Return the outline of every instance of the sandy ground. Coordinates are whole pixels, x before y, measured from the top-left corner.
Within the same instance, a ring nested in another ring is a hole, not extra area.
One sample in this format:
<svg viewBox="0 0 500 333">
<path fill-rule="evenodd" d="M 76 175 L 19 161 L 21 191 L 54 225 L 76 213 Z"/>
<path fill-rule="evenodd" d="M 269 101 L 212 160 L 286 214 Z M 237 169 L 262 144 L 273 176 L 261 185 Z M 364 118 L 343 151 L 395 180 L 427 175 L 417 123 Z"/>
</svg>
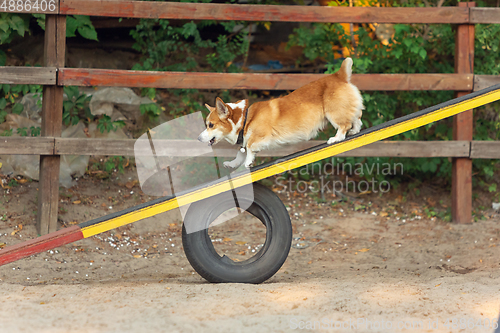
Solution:
<svg viewBox="0 0 500 333">
<path fill-rule="evenodd" d="M 180 216 L 178 212 L 170 212 L 0 267 L 0 332 L 288 332 L 292 331 L 419 332 L 492 332 L 500 311 L 500 215 L 491 211 L 487 219 L 468 225 L 456 225 L 437 220 L 431 220 L 419 213 L 403 218 L 399 215 L 383 213 L 373 207 L 354 211 L 348 203 L 320 204 L 306 198 L 284 199 L 293 218 L 294 242 L 287 261 L 274 277 L 261 285 L 225 284 L 209 284 L 193 271 L 182 250 Z M 125 179 L 121 182 L 105 182 L 101 194 L 97 196 L 91 182 L 61 193 L 61 223 L 67 226 L 136 204 L 146 199 Z M 10 245 L 36 236 L 33 213 L 36 202 L 33 182 L 4 192 L 1 201 L 0 242 Z M 263 233 L 258 224 L 241 218 L 230 223 L 212 235 L 217 248 L 235 258 L 247 259 L 261 242 Z"/>
</svg>

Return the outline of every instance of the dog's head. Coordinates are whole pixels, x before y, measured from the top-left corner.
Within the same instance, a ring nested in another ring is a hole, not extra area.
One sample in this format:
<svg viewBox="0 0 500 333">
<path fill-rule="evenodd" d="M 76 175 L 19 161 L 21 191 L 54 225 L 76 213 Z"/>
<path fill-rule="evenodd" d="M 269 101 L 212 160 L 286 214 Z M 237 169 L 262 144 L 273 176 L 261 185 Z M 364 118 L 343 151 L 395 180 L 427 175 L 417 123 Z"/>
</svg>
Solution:
<svg viewBox="0 0 500 333">
<path fill-rule="evenodd" d="M 241 100 L 236 103 L 224 103 L 220 98 L 216 98 L 216 107 L 212 107 L 207 104 L 204 104 L 210 112 L 206 119 L 206 127 L 208 128 L 199 135 L 198 140 L 209 144 L 209 146 L 213 145 L 224 139 L 235 142 L 238 135 L 237 130 L 242 127 L 243 121 L 244 113 L 248 105 L 248 100 Z"/>
</svg>

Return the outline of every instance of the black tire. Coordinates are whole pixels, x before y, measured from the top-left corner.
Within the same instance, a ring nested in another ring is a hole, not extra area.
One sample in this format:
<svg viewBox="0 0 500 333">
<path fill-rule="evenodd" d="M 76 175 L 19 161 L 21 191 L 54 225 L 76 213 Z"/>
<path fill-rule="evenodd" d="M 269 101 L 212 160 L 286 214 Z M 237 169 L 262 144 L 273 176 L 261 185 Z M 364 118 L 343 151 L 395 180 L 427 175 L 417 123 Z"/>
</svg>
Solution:
<svg viewBox="0 0 500 333">
<path fill-rule="evenodd" d="M 225 211 L 234 206 L 234 201 L 227 195 L 218 195 L 192 204 L 185 215 L 182 236 L 183 245 L 186 256 L 195 271 L 209 282 L 216 283 L 262 283 L 271 277 L 281 268 L 287 257 L 290 249 L 292 237 L 292 228 L 289 215 L 284 205 L 274 192 L 259 184 L 246 185 L 253 186 L 253 198 L 248 195 L 239 195 L 238 200 L 243 203 L 246 199 L 248 205 L 252 205 L 246 210 L 260 220 L 266 226 L 266 239 L 264 245 L 254 256 L 247 260 L 239 262 L 233 261 L 225 255 L 221 257 L 216 251 L 208 234 L 208 227 L 215 218 Z M 206 226 L 204 230 L 187 234 L 185 224 L 193 223 L 200 225 Z"/>
</svg>

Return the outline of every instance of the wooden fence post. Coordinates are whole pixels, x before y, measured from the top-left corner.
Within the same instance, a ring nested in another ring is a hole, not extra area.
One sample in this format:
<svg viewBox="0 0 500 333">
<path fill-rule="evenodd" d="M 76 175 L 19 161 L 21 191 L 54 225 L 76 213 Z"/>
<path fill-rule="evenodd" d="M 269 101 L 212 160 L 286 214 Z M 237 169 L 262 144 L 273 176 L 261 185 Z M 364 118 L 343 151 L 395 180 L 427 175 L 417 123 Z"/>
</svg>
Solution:
<svg viewBox="0 0 500 333">
<path fill-rule="evenodd" d="M 469 158 L 454 158 L 452 162 L 452 218 L 455 223 L 471 223 L 472 217 L 472 160 Z M 456 37 L 455 60 L 455 72 L 461 74 L 473 74 L 474 58 L 474 34 L 475 28 L 474 24 L 462 24 L 458 26 Z M 473 141 L 473 110 L 469 110 L 461 113 L 453 118 L 453 140 Z M 475 7 L 475 2 L 461 2 L 458 7 Z M 456 96 L 459 97 L 470 93 L 470 90 L 465 92 L 457 92 Z"/>
<path fill-rule="evenodd" d="M 60 155 L 40 155 L 40 162 L 37 223 L 37 230 L 40 236 L 57 230 L 58 205 L 59 197 L 59 179 L 60 159 Z M 64 67 L 65 59 L 66 31 L 66 15 L 61 15 L 47 14 L 46 21 L 44 51 L 44 65 L 48 67 L 54 67 L 59 68 Z M 53 84 L 53 86 L 43 86 L 42 122 L 41 127 L 41 136 L 48 137 L 60 137 L 62 129 L 63 95 L 63 88 Z"/>
</svg>

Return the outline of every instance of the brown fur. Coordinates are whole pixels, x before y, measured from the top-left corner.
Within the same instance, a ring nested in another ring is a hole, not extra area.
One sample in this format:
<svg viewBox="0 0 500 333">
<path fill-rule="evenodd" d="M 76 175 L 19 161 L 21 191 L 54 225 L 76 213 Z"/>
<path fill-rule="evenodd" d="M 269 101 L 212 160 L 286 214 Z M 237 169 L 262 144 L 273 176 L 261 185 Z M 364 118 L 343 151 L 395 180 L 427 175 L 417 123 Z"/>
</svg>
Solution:
<svg viewBox="0 0 500 333">
<path fill-rule="evenodd" d="M 337 135 L 327 142 L 331 143 L 343 140 L 348 132 L 352 134 L 359 132 L 363 107 L 361 96 L 358 89 L 350 83 L 352 60 L 346 59 L 338 72 L 308 84 L 285 96 L 267 101 L 254 103 L 248 110 L 247 121 L 244 131 L 244 145 L 247 151 L 245 166 L 249 167 L 252 162 L 256 152 L 279 145 L 307 140 L 313 138 L 329 121 L 337 130 Z M 212 123 L 214 128 L 222 133 L 221 138 L 217 137 L 216 144 L 222 137 L 234 145 L 236 141 L 234 134 L 241 130 L 244 108 L 239 107 L 247 101 L 240 101 L 234 104 L 227 104 L 217 99 L 215 108 L 207 105 L 211 112 L 207 119 L 207 126 Z M 233 168 L 243 158 L 239 155 L 235 160 L 225 165 Z M 207 137 L 211 134 L 207 132 Z"/>
</svg>

